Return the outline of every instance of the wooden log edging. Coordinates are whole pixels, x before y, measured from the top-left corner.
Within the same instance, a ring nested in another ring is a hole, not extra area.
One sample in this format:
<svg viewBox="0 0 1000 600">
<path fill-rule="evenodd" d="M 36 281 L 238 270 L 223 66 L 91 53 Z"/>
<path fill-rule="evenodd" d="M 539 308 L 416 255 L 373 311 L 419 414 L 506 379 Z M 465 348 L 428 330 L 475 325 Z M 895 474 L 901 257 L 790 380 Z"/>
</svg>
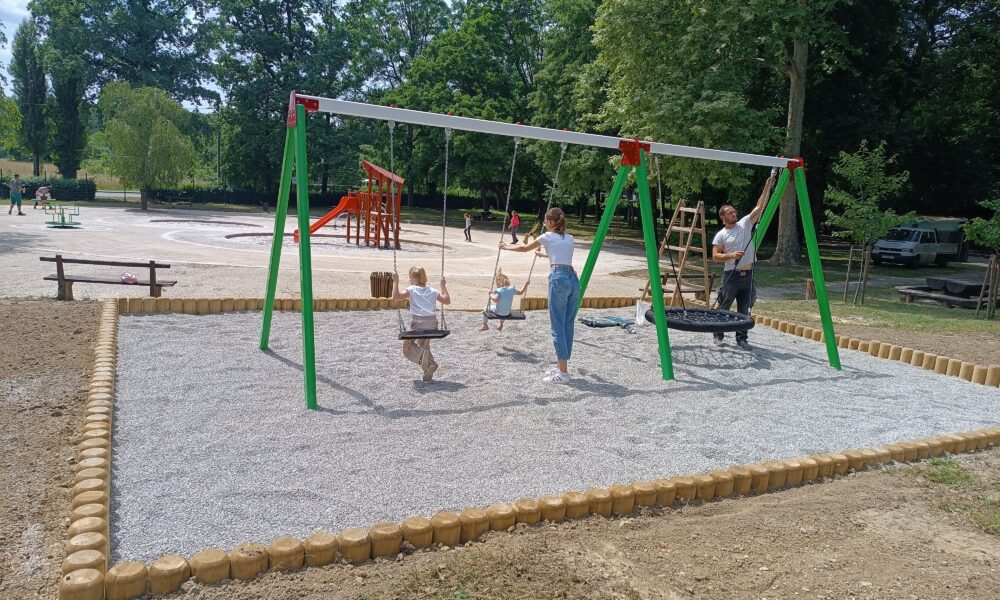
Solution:
<svg viewBox="0 0 1000 600">
<path fill-rule="evenodd" d="M 1000 387 L 1000 365 L 981 365 L 907 347 L 887 343 L 877 340 L 865 340 L 838 335 L 835 340 L 839 349 L 856 350 L 869 354 L 871 357 L 899 362 L 947 376 L 956 377 L 968 382 L 994 387 Z M 759 314 L 754 314 L 753 318 L 756 324 L 773 328 L 778 331 L 819 342 L 825 342 L 823 330 L 800 325 Z"/>
<path fill-rule="evenodd" d="M 419 516 L 407 518 L 402 523 L 380 522 L 367 529 L 351 527 L 336 535 L 320 530 L 301 540 L 288 535 L 275 540 L 267 547 L 254 543 L 241 544 L 230 552 L 214 548 L 200 550 L 189 560 L 173 554 L 156 559 L 148 566 L 131 560 L 114 566 L 105 573 L 96 567 L 82 567 L 65 575 L 60 586 L 60 600 L 129 600 L 150 593 L 155 596 L 176 592 L 189 577 L 206 584 L 252 579 L 270 571 L 286 571 L 337 564 L 362 564 L 375 559 L 392 560 L 402 552 L 405 541 L 415 550 L 428 548 L 441 549 L 479 542 L 488 531 L 510 531 L 518 525 L 554 524 L 597 515 L 608 517 L 628 517 L 645 508 L 666 510 L 692 502 L 707 502 L 772 493 L 895 463 L 911 463 L 947 454 L 969 453 L 1000 445 L 1000 426 L 958 434 L 936 436 L 883 446 L 812 455 L 666 479 L 634 482 L 556 495 L 519 499 L 509 504 L 495 504 L 485 509 L 469 508 L 458 513 L 440 512 L 429 519 Z M 98 582 L 85 589 L 86 582 Z"/>
</svg>

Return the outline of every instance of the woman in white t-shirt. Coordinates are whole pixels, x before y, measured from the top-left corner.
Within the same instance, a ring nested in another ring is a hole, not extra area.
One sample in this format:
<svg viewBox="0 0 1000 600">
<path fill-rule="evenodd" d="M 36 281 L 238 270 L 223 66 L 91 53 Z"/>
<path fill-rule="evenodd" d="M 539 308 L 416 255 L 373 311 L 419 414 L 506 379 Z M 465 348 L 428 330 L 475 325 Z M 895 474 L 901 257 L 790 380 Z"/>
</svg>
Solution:
<svg viewBox="0 0 1000 600">
<path fill-rule="evenodd" d="M 400 292 L 398 272 L 393 274 L 394 289 L 392 299 L 397 301 L 402 300 L 409 300 L 411 315 L 410 331 L 421 330 L 434 330 L 438 328 L 438 320 L 436 314 L 436 304 L 448 305 L 451 301 L 443 275 L 440 281 L 440 291 L 427 285 L 427 276 L 423 267 L 412 267 L 409 271 L 410 286 Z M 435 362 L 431 353 L 429 339 L 403 340 L 402 353 L 410 361 L 420 365 L 423 371 L 423 381 L 430 381 L 439 365 Z"/>
<path fill-rule="evenodd" d="M 546 232 L 529 243 L 526 239 L 516 244 L 500 243 L 500 249 L 518 252 L 526 252 L 544 247 L 551 266 L 549 278 L 548 302 L 552 336 L 555 348 L 558 368 L 547 372 L 542 380 L 558 384 L 568 384 L 571 379 L 568 373 L 568 361 L 571 357 L 576 316 L 580 295 L 579 282 L 572 265 L 574 242 L 572 235 L 565 233 L 566 221 L 564 212 L 559 208 L 550 208 L 545 216 Z"/>
</svg>

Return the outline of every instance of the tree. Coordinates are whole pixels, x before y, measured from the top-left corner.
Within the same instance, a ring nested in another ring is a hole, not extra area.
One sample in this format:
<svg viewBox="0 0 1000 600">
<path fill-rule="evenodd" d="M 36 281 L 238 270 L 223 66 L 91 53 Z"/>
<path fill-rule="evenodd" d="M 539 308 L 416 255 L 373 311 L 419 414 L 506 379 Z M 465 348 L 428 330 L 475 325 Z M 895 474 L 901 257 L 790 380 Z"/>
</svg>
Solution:
<svg viewBox="0 0 1000 600">
<path fill-rule="evenodd" d="M 203 86 L 212 45 L 204 0 L 73 0 L 31 0 L 29 7 L 34 15 L 53 17 L 71 12 L 79 15 L 76 26 L 85 25 L 87 42 L 78 56 L 93 69 L 93 77 L 86 83 L 99 88 L 110 81 L 125 81 L 135 86 L 149 86 L 165 90 L 177 100 L 218 99 L 218 93 Z M 67 22 L 59 21 L 59 27 L 69 26 Z M 57 34 L 54 28 L 49 34 Z"/>
<path fill-rule="evenodd" d="M 16 99 L 9 98 L 0 91 L 0 149 L 8 151 L 18 146 L 22 122 L 21 116 Z"/>
<path fill-rule="evenodd" d="M 93 74 L 85 58 L 90 42 L 90 35 L 84 27 L 81 10 L 82 4 L 37 0 L 32 5 L 39 31 L 46 36 L 42 49 L 46 69 L 50 76 L 53 94 L 50 111 L 54 127 L 51 149 L 60 174 L 65 178 L 75 178 L 82 161 L 87 139 L 87 107 L 85 95 Z"/>
<path fill-rule="evenodd" d="M 962 226 L 966 235 L 973 243 L 986 248 L 990 248 L 993 254 L 1000 254 L 1000 196 L 991 199 L 982 201 L 980 205 L 994 214 L 988 219 L 977 217 Z"/>
<path fill-rule="evenodd" d="M 20 142 L 33 156 L 33 176 L 39 176 L 41 157 L 46 150 L 48 131 L 45 110 L 47 95 L 47 84 L 41 51 L 37 42 L 38 30 L 33 19 L 29 19 L 22 22 L 15 33 L 10 70 L 12 75 L 14 92 L 22 118 Z"/>
<path fill-rule="evenodd" d="M 275 189 L 281 160 L 283 135 L 290 91 L 335 97 L 355 88 L 356 84 L 349 70 L 350 48 L 336 6 L 319 0 L 284 0 L 262 3 L 249 0 L 212 0 L 210 5 L 214 13 L 212 26 L 219 42 L 219 52 L 215 71 L 228 103 L 220 112 L 223 135 L 222 171 L 224 179 L 253 189 Z M 330 166 L 326 151 L 317 149 L 329 143 L 337 123 L 328 128 L 318 119 L 311 119 L 309 134 L 311 172 L 328 173 Z"/>
<path fill-rule="evenodd" d="M 829 186 L 826 191 L 827 204 L 838 210 L 826 210 L 827 224 L 835 230 L 834 236 L 852 240 L 852 255 L 856 244 L 861 246 L 862 262 L 858 289 L 855 295 L 855 303 L 864 302 L 864 292 L 866 287 L 872 244 L 902 222 L 914 219 L 914 214 L 897 215 L 891 208 L 884 208 L 902 190 L 910 174 L 905 171 L 891 175 L 886 172 L 888 167 L 897 161 L 897 156 L 886 158 L 886 145 L 883 140 L 875 149 L 869 149 L 867 141 L 862 141 L 858 151 L 852 154 L 841 152 L 832 170 L 843 181 L 843 187 Z M 845 301 L 849 282 L 845 281 Z M 851 264 L 846 274 L 849 280 Z"/>
<path fill-rule="evenodd" d="M 542 15 L 540 2 L 512 2 L 505 0 L 474 0 L 462 6 L 463 18 L 456 27 L 439 34 L 413 62 L 406 82 L 398 88 L 385 94 L 384 100 L 408 108 L 513 122 L 530 122 L 529 94 L 534 90 L 534 79 L 542 49 L 541 42 Z M 509 168 L 513 143 L 499 143 L 482 134 L 454 132 L 450 184 L 491 189 L 501 205 L 506 203 Z M 420 130 L 415 137 L 413 177 L 433 190 L 442 178 L 444 141 L 441 132 Z M 539 196 L 544 186 L 544 179 L 528 154 L 521 149 L 518 161 L 514 188 L 532 187 Z"/>
<path fill-rule="evenodd" d="M 543 50 L 535 78 L 536 88 L 529 96 L 533 124 L 544 127 L 591 131 L 613 135 L 617 133 L 593 118 L 605 100 L 606 70 L 596 63 L 598 49 L 594 44 L 591 32 L 599 2 L 595 0 L 548 0 L 543 7 L 545 22 L 542 40 Z M 573 147 L 567 150 L 560 172 L 559 190 L 577 199 L 580 217 L 590 194 L 604 190 L 612 176 L 609 151 L 591 147 Z M 557 144 L 535 143 L 529 147 L 550 178 L 555 174 L 561 150 Z"/>
<path fill-rule="evenodd" d="M 352 0 L 345 5 L 344 24 L 353 53 L 351 62 L 357 79 L 374 88 L 373 100 L 384 89 L 395 89 L 405 82 L 414 59 L 421 54 L 433 38 L 448 27 L 451 15 L 448 4 L 442 0 Z M 404 125 L 404 136 L 403 152 L 398 156 L 399 164 L 406 164 L 407 205 L 411 204 L 414 192 L 413 161 L 414 125 Z"/>
<path fill-rule="evenodd" d="M 194 160 L 194 148 L 192 142 L 182 131 L 187 125 L 189 114 L 163 90 L 148 87 L 134 88 L 123 82 L 107 84 L 102 92 L 98 107 L 106 124 L 100 138 L 107 146 L 105 162 L 109 173 L 119 178 L 123 185 L 140 188 L 141 208 L 147 210 L 149 192 L 156 187 L 176 185 L 188 172 Z"/>
<path fill-rule="evenodd" d="M 807 75 L 812 66 L 828 71 L 840 65 L 843 33 L 829 14 L 843 0 L 750 0 L 736 4 L 727 0 L 683 0 L 649 5 L 638 0 L 609 0 L 601 5 L 594 28 L 601 61 L 611 72 L 608 101 L 601 112 L 605 122 L 620 128 L 622 135 L 637 135 L 667 142 L 770 154 L 799 155 Z M 701 191 L 706 186 L 718 189 L 747 189 L 753 170 L 697 160 L 665 160 L 663 171 L 669 187 L 680 193 Z M 791 190 L 782 200 L 774 260 L 779 263 L 798 263 L 797 208 Z M 783 112 L 772 96 L 755 96 L 762 80 L 770 86 L 777 85 L 772 75 L 779 72 L 788 85 Z M 809 63 L 810 45 L 825 49 Z"/>
</svg>

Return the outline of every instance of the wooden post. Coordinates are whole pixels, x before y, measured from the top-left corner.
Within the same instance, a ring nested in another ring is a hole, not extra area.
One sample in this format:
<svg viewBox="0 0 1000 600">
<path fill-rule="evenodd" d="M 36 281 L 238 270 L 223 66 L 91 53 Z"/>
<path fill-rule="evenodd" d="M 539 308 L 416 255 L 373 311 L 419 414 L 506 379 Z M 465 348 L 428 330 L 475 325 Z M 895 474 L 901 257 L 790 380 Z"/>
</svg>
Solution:
<svg viewBox="0 0 1000 600">
<path fill-rule="evenodd" d="M 806 284 L 805 295 L 807 300 L 816 300 L 816 294 L 815 283 L 813 279 L 809 278 L 810 279 L 806 279 Z"/>
<path fill-rule="evenodd" d="M 843 299 L 844 304 L 847 304 L 847 300 L 849 291 L 851 270 L 852 268 L 854 256 L 854 251 L 855 247 L 853 242 L 850 247 L 847 268 L 846 272 Z"/>
<path fill-rule="evenodd" d="M 151 260 L 149 263 L 149 267 L 150 273 L 149 277 L 150 289 L 150 296 L 155 298 L 160 296 L 159 290 L 157 289 L 156 278 L 156 266 L 155 261 Z"/>
<path fill-rule="evenodd" d="M 64 272 L 63 259 L 61 254 L 57 254 L 56 257 L 57 281 L 58 285 L 57 299 L 62 300 L 72 300 L 72 289 L 67 290 Z M 67 291 L 69 296 L 67 298 Z"/>
</svg>

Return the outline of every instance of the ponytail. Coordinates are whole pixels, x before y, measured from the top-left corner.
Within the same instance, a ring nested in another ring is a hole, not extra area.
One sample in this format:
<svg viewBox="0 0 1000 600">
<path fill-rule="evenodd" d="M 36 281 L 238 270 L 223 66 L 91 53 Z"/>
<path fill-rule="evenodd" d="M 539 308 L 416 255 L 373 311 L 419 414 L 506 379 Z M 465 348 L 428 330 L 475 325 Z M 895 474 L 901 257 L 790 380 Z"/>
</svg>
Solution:
<svg viewBox="0 0 1000 600">
<path fill-rule="evenodd" d="M 551 230 L 560 233 L 561 235 L 565 235 L 566 225 L 566 220 L 564 211 L 560 208 L 556 207 L 551 207 L 546 214 L 546 218 L 551 224 Z"/>
</svg>

